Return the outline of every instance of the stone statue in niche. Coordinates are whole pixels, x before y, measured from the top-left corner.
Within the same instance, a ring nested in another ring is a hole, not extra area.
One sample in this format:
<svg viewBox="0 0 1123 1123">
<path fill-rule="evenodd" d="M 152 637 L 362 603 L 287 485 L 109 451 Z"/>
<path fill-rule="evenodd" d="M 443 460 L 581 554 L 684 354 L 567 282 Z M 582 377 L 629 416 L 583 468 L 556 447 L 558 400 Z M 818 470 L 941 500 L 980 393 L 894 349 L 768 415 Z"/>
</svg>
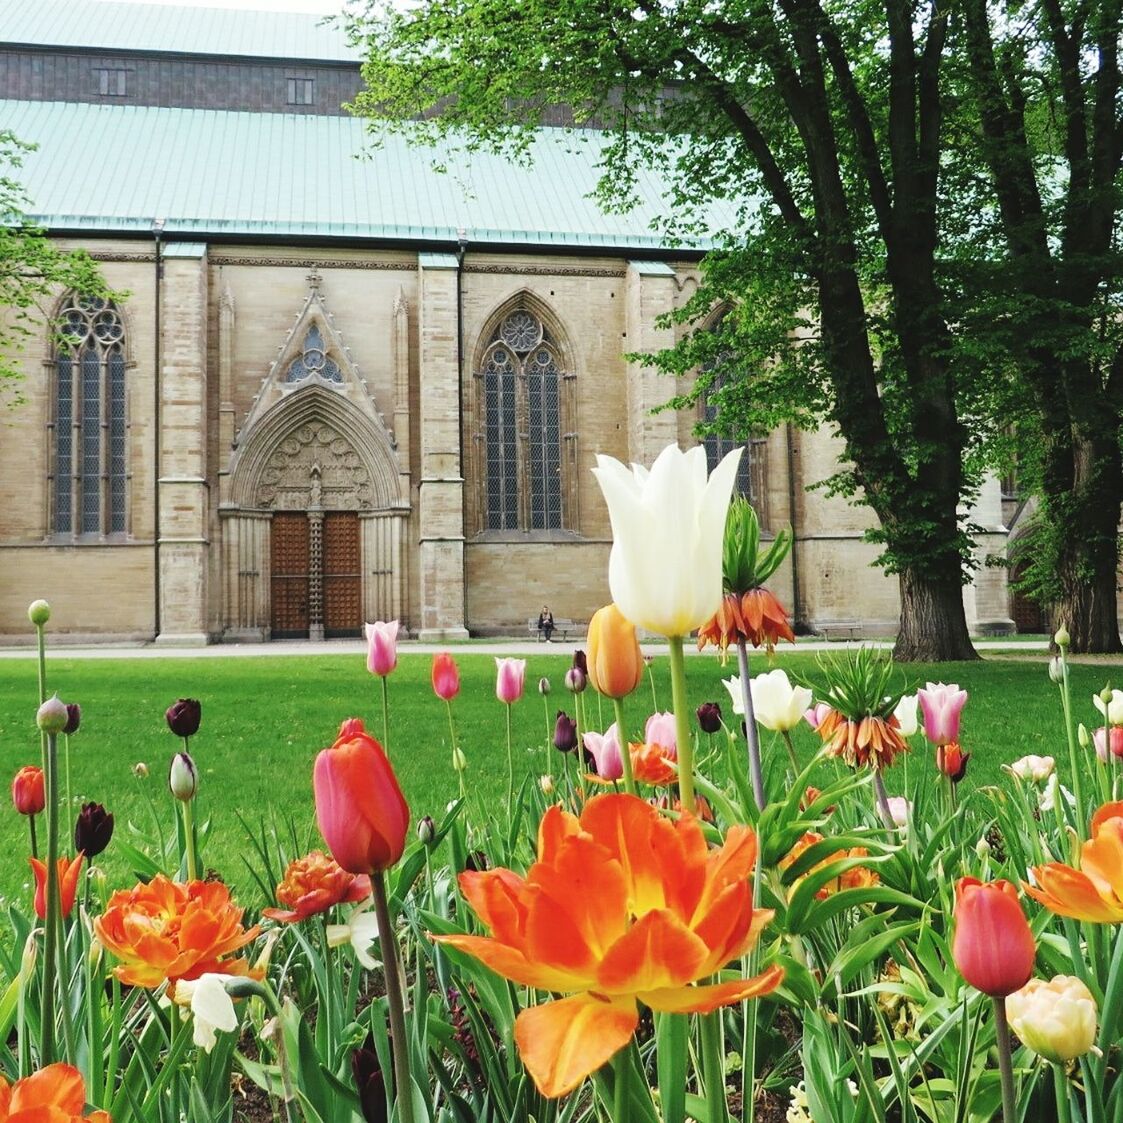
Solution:
<svg viewBox="0 0 1123 1123">
<path fill-rule="evenodd" d="M 350 442 L 328 424 L 316 421 L 300 426 L 280 443 L 262 472 L 256 495 L 257 506 L 277 510 L 305 510 L 312 506 L 332 510 L 355 510 L 372 509 L 375 505 L 375 490 L 367 470 Z"/>
<path fill-rule="evenodd" d="M 314 462 L 311 469 L 310 502 L 310 507 L 320 507 L 322 498 L 321 468 L 318 462 Z"/>
</svg>

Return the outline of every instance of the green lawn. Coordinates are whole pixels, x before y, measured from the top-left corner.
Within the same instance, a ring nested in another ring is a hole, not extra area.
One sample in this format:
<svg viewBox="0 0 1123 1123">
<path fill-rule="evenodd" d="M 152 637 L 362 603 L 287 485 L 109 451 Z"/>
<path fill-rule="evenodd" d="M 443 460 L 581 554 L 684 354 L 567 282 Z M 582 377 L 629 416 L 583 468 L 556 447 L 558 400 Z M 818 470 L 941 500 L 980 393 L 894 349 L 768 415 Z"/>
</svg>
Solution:
<svg viewBox="0 0 1123 1123">
<path fill-rule="evenodd" d="M 199 811 L 214 820 L 214 833 L 204 861 L 241 889 L 248 903 L 260 905 L 243 863 L 248 843 L 235 811 L 254 822 L 271 813 L 291 818 L 310 844 L 316 839 L 311 796 L 311 765 L 316 752 L 332 740 L 342 718 L 361 715 L 376 734 L 382 729 L 378 687 L 359 652 L 354 656 L 115 660 L 50 658 L 48 688 L 83 706 L 82 730 L 71 740 L 72 803 L 97 799 L 116 815 L 118 831 L 152 826 L 149 793 L 165 823 L 171 822 L 171 800 L 166 788 L 167 766 L 179 743 L 165 726 L 164 709 L 179 696 L 198 697 L 203 705 L 202 726 L 191 747 L 201 773 Z M 1065 755 L 1058 692 L 1047 680 L 1043 660 L 988 660 L 982 663 L 900 668 L 901 681 L 913 687 L 929 677 L 958 682 L 972 693 L 964 716 L 963 743 L 973 754 L 964 789 L 998 780 L 1001 764 L 1028 753 Z M 416 819 L 430 812 L 437 818 L 458 788 L 449 764 L 448 727 L 444 707 L 429 688 L 430 657 L 405 653 L 391 680 L 391 756 Z M 469 763 L 468 779 L 476 806 L 485 809 L 506 797 L 505 707 L 494 696 L 494 660 L 488 655 L 458 655 L 463 689 L 453 704 L 459 735 Z M 528 662 L 526 697 L 513 708 L 517 768 L 535 775 L 560 765 L 560 754 L 546 750 L 543 702 L 536 689 L 540 675 L 552 679 L 549 714 L 572 703 L 561 683 L 569 653 L 535 655 Z M 35 663 L 31 658 L 0 661 L 0 749 L 5 783 L 20 765 L 40 759 L 34 720 L 37 701 Z M 26 821 L 11 810 L 0 816 L 0 844 L 8 858 L 0 867 L 0 894 L 6 897 L 28 893 Z M 734 661 L 724 670 L 715 656 L 687 659 L 690 705 L 717 698 L 728 716 L 727 696 L 719 680 L 732 673 Z M 1112 668 L 1078 666 L 1072 669 L 1078 718 L 1094 721 L 1090 698 Z M 776 665 L 820 682 L 816 655 L 778 655 Z M 651 708 L 651 691 L 646 683 L 626 704 L 635 735 Z M 112 885 L 131 883 L 128 867 L 112 846 L 102 859 Z M 652 664 L 661 707 L 669 708 L 668 662 L 660 657 Z M 819 740 L 804 727 L 796 733 L 800 753 L 811 754 Z M 931 751 L 917 746 L 909 771 L 930 769 Z M 900 792 L 906 772 L 898 767 L 886 777 L 890 792 Z M 783 750 L 765 742 L 765 751 L 782 768 Z M 133 765 L 146 762 L 149 779 L 134 779 Z M 594 720 L 598 704 L 590 691 L 588 716 Z M 755 657 L 754 670 L 766 669 L 764 657 Z M 72 815 L 62 831 L 68 847 Z"/>
</svg>

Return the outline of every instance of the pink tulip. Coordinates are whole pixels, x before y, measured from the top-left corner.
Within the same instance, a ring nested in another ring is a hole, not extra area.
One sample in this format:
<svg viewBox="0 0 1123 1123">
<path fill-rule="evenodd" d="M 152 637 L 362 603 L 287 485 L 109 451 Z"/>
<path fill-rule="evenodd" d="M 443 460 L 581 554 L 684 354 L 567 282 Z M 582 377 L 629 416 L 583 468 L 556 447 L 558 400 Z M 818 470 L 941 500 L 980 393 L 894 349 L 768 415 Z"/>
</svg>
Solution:
<svg viewBox="0 0 1123 1123">
<path fill-rule="evenodd" d="M 817 730 L 819 726 L 827 715 L 831 710 L 831 706 L 827 703 L 821 702 L 803 712 L 803 718 L 813 730 Z"/>
<path fill-rule="evenodd" d="M 968 692 L 960 690 L 957 684 L 929 683 L 925 689 L 920 689 L 917 693 L 924 720 L 925 735 L 936 747 L 959 741 L 960 714 L 968 698 Z"/>
<path fill-rule="evenodd" d="M 512 658 L 496 658 L 497 672 L 496 694 L 500 701 L 510 704 L 519 700 L 523 694 L 526 668 L 526 661 Z"/>
<path fill-rule="evenodd" d="M 1094 729 L 1092 736 L 1098 758 L 1106 763 L 1107 757 L 1107 747 L 1110 743 L 1110 750 L 1112 755 L 1118 758 L 1123 758 L 1123 726 L 1110 726 L 1110 741 L 1105 735 L 1105 728 L 1101 726 Z"/>
<path fill-rule="evenodd" d="M 617 780 L 623 776 L 623 764 L 617 724 L 613 723 L 603 735 L 593 732 L 586 732 L 583 736 L 584 747 L 593 757 L 597 775 L 603 780 Z"/>
<path fill-rule="evenodd" d="M 460 687 L 460 680 L 457 666 L 451 655 L 447 652 L 441 652 L 433 656 L 431 678 L 433 690 L 438 697 L 448 702 L 458 694 Z"/>
<path fill-rule="evenodd" d="M 659 712 L 651 715 L 647 720 L 644 737 L 645 743 L 659 745 L 665 757 L 672 760 L 677 760 L 677 748 L 675 714 L 667 712 Z"/>
<path fill-rule="evenodd" d="M 383 677 L 388 676 L 397 666 L 397 637 L 400 623 L 396 620 L 389 622 L 366 623 L 364 629 L 368 644 L 367 669 L 373 674 Z"/>
</svg>

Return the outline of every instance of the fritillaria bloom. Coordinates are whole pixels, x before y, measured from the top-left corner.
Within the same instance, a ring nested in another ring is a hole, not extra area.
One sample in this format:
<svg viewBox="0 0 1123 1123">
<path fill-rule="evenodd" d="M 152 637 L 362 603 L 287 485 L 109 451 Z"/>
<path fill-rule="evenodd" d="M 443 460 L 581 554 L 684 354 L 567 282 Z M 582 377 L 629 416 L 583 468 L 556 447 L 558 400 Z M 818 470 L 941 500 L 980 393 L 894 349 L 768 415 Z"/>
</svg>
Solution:
<svg viewBox="0 0 1123 1123">
<path fill-rule="evenodd" d="M 479 959 L 498 974 L 521 985 L 569 996 L 522 1010 L 516 1019 L 515 1038 L 522 1059 L 543 1096 L 561 1097 L 628 1044 L 639 1023 L 638 1002 L 664 1013 L 706 1012 L 770 992 L 782 981 L 783 969 L 775 966 L 754 977 L 694 986 L 749 951 L 772 912 L 752 909 L 752 881 L 756 852 L 756 837 L 748 827 L 732 826 L 720 851 L 710 851 L 697 819 L 688 814 L 673 823 L 643 800 L 623 793 L 591 798 L 578 818 L 556 806 L 547 810 L 540 824 L 538 859 L 524 877 L 506 869 L 460 875 L 460 890 L 492 935 L 453 935 L 433 937 Z"/>
</svg>

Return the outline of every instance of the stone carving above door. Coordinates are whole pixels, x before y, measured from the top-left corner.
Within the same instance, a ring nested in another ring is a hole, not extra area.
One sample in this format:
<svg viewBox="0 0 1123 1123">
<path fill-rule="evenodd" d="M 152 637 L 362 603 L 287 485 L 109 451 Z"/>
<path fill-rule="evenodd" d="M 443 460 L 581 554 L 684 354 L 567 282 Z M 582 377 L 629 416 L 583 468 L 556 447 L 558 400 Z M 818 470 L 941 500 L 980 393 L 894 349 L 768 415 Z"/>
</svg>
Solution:
<svg viewBox="0 0 1123 1123">
<path fill-rule="evenodd" d="M 362 458 L 349 441 L 327 422 L 311 421 L 290 432 L 277 446 L 261 471 L 255 498 L 257 507 L 278 510 L 305 510 L 310 506 L 314 469 L 318 469 L 318 504 L 329 510 L 367 510 L 376 506 L 376 490 Z"/>
</svg>

